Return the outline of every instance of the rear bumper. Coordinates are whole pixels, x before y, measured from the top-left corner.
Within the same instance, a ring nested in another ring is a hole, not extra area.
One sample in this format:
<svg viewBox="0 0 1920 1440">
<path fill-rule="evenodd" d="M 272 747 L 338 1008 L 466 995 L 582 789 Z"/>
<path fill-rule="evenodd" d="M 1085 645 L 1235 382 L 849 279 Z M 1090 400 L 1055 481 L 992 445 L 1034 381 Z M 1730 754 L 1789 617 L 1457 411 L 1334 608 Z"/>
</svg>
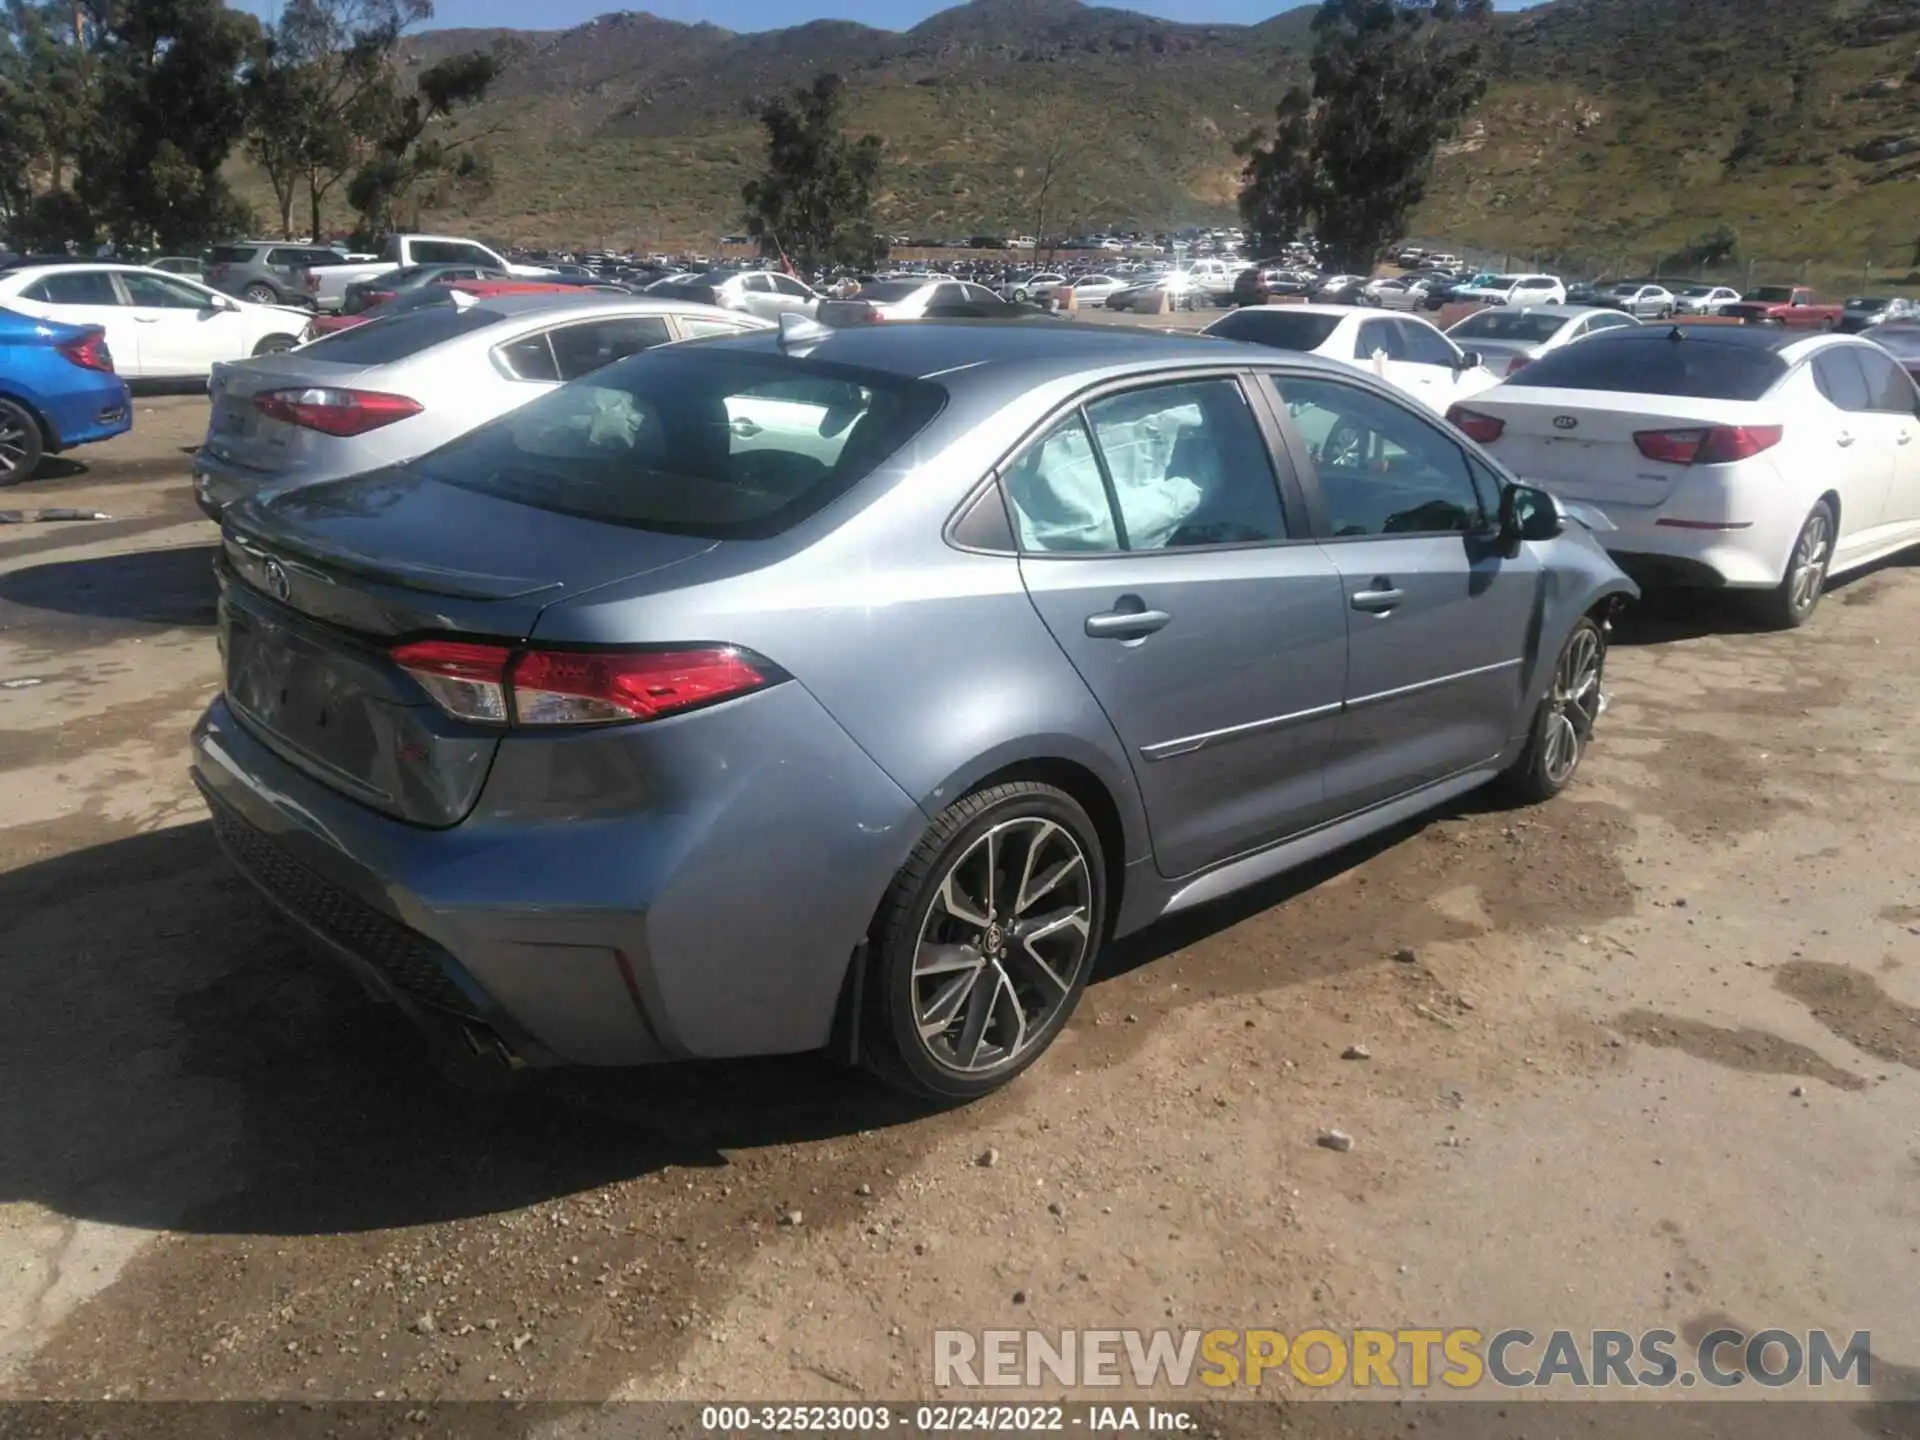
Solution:
<svg viewBox="0 0 1920 1440">
<path fill-rule="evenodd" d="M 52 448 L 57 451 L 105 440 L 129 431 L 132 425 L 129 391 L 124 381 L 104 375 L 99 383 L 40 402 L 40 411 L 51 432 Z"/>
<path fill-rule="evenodd" d="M 1789 553 L 1812 499 L 1802 509 L 1782 500 L 1791 488 L 1771 464 L 1734 470 L 1710 466 L 1688 473 L 1660 503 L 1651 505 L 1628 504 L 1548 479 L 1531 481 L 1558 495 L 1599 509 L 1616 528 L 1596 536 L 1618 565 L 1643 586 L 1677 585 L 1766 589 L 1781 583 Z"/>
<path fill-rule="evenodd" d="M 192 767 L 230 859 L 278 907 L 375 992 L 419 1020 L 477 1025 L 529 1063 L 629 1065 L 675 1058 L 804 1052 L 828 1044 L 847 965 L 884 891 L 926 819 L 799 685 L 791 682 L 698 715 L 577 737 L 504 739 L 474 815 L 452 830 L 426 830 L 381 815 L 306 777 L 254 737 L 217 698 L 193 732 Z M 607 773 L 605 762 L 625 748 L 630 775 Z"/>
</svg>

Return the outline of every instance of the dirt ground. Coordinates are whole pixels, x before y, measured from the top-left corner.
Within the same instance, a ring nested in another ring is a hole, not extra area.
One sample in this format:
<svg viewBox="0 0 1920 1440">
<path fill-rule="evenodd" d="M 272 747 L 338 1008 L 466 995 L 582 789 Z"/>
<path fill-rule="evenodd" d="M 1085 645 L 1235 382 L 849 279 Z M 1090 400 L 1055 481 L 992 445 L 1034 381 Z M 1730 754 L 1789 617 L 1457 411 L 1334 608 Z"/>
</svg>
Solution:
<svg viewBox="0 0 1920 1440">
<path fill-rule="evenodd" d="M 185 733 L 218 683 L 209 566 L 215 534 L 190 503 L 186 457 L 205 420 L 195 397 L 141 399 L 134 430 L 0 503 L 99 508 L 111 520 L 0 527 L 0 1397 L 81 1399 L 906 1399 L 931 1395 L 935 1328 L 1434 1325 L 1872 1330 L 1881 1393 L 1920 1367 L 1920 727 L 1920 570 L 1896 563 L 1835 588 L 1811 627 L 1791 635 L 1749 633 L 1723 608 L 1669 607 L 1623 625 L 1610 666 L 1615 703 L 1575 790 L 1553 805 L 1515 813 L 1471 803 L 1120 947 L 1055 1049 L 1008 1092 L 964 1111 L 922 1113 L 815 1059 L 547 1077 L 527 1090 L 482 1095 L 443 1082 L 405 1029 L 298 945 L 222 862 L 185 771 Z M 1328 1126 L 1356 1137 L 1349 1154 L 1314 1144 Z"/>
</svg>

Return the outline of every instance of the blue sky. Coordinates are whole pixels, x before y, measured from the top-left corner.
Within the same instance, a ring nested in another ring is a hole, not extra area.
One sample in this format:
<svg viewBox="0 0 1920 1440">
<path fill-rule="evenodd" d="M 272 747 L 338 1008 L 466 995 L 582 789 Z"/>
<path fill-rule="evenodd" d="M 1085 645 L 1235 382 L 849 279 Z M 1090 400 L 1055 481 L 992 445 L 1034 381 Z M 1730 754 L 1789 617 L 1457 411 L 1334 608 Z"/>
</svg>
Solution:
<svg viewBox="0 0 1920 1440">
<path fill-rule="evenodd" d="M 757 0 L 657 0 L 629 7 L 603 0 L 550 0 L 535 7 L 522 0 L 436 0 L 435 26 L 547 29 L 571 27 L 614 9 L 638 8 L 666 18 L 688 22 L 707 21 L 738 31 L 778 28 L 818 18 L 848 19 L 890 29 L 905 29 L 948 5 L 934 0 Z M 1298 0 L 1137 0 L 1122 6 L 1174 20 L 1193 22 L 1254 22 L 1294 5 Z M 245 8 L 267 16 L 278 10 L 274 0 L 238 0 Z M 1519 8 L 1517 0 L 1497 0 L 1500 9 Z"/>
</svg>

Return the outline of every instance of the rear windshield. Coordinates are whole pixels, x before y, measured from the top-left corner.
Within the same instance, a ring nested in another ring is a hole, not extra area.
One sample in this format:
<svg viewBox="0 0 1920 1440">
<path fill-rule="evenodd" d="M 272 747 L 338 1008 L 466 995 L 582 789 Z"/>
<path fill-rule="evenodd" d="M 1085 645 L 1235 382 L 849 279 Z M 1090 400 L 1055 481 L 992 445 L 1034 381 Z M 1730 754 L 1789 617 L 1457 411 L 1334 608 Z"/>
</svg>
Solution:
<svg viewBox="0 0 1920 1440">
<path fill-rule="evenodd" d="M 302 347 L 301 354 L 330 363 L 361 366 L 382 365 L 406 359 L 441 343 L 484 329 L 506 317 L 481 307 L 458 310 L 449 305 L 415 311 L 410 314 L 393 314 L 383 309 L 379 318 L 320 338 Z"/>
<path fill-rule="evenodd" d="M 678 281 L 664 281 L 648 287 L 647 292 L 651 296 L 700 304 L 712 305 L 716 303 L 715 287 L 703 283 Z"/>
<path fill-rule="evenodd" d="M 1451 328 L 1448 333 L 1457 340 L 1495 340 L 1525 343 L 1542 343 L 1551 339 L 1567 322 L 1565 317 L 1521 311 L 1491 309 L 1476 313 Z"/>
<path fill-rule="evenodd" d="M 1603 335 L 1553 351 L 1505 381 L 1508 386 L 1637 393 L 1716 400 L 1759 400 L 1788 370 L 1784 362 L 1771 350 L 1692 339 L 1672 340 L 1664 334 L 1651 341 L 1636 335 L 1617 339 Z"/>
<path fill-rule="evenodd" d="M 1854 298 L 1845 301 L 1845 309 L 1856 312 L 1876 313 L 1887 308 L 1890 302 L 1883 298 Z"/>
<path fill-rule="evenodd" d="M 763 538 L 782 532 L 874 471 L 924 428 L 945 403 L 945 391 L 930 382 L 782 357 L 677 350 L 641 353 L 553 391 L 416 461 L 417 470 L 443 483 L 544 509 L 635 528 L 713 538 Z"/>
<path fill-rule="evenodd" d="M 1243 309 L 1219 320 L 1209 328 L 1208 333 L 1225 338 L 1255 343 L 1278 349 L 1303 352 L 1314 351 L 1329 338 L 1344 317 L 1297 311 L 1284 307 Z"/>
</svg>

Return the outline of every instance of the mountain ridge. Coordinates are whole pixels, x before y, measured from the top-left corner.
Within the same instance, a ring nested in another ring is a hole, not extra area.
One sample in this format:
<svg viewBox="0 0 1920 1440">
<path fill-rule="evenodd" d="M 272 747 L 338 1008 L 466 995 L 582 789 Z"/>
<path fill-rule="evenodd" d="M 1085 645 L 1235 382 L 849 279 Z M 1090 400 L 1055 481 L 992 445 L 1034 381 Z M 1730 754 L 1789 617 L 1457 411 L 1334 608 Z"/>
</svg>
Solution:
<svg viewBox="0 0 1920 1440">
<path fill-rule="evenodd" d="M 490 143 L 497 181 L 485 199 L 423 211 L 423 219 L 537 244 L 686 244 L 738 226 L 739 189 L 762 159 L 756 111 L 770 97 L 832 69 L 849 82 L 849 128 L 883 134 L 890 155 L 879 213 L 892 229 L 960 234 L 1034 229 L 1049 159 L 1047 229 L 1170 226 L 1230 219 L 1239 171 L 1232 144 L 1264 121 L 1288 85 L 1304 78 L 1314 5 L 1293 6 L 1253 25 L 1183 23 L 1074 0 L 970 0 L 898 32 L 832 19 L 757 33 L 617 11 L 563 31 L 441 30 L 409 36 L 404 50 L 416 64 L 477 46 L 499 49 L 503 73 L 478 120 L 503 127 Z M 1496 72 L 1487 99 L 1458 141 L 1444 151 L 1416 232 L 1517 250 L 1672 246 L 1725 223 L 1783 256 L 1825 247 L 1890 253 L 1912 241 L 1912 179 L 1894 169 L 1908 139 L 1920 150 L 1920 0 L 1556 0 L 1497 18 Z"/>
</svg>

